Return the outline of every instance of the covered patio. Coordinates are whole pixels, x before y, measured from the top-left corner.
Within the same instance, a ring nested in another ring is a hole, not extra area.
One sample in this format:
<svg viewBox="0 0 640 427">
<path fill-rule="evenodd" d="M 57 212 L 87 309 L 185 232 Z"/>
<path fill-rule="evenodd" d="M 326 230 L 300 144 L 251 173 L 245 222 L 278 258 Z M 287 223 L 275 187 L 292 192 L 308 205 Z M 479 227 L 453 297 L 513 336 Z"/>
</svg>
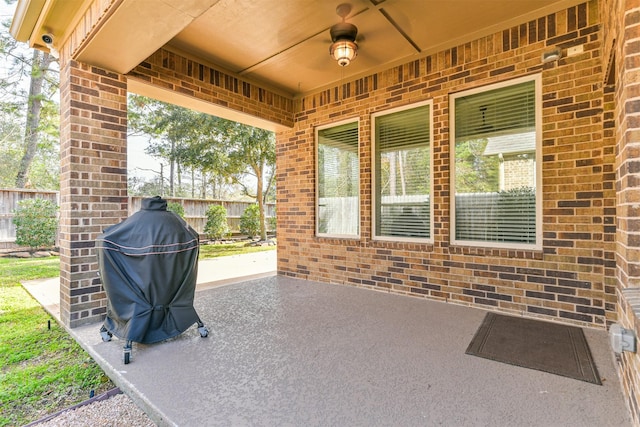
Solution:
<svg viewBox="0 0 640 427">
<path fill-rule="evenodd" d="M 122 364 L 122 341 L 101 342 L 98 323 L 74 328 L 71 332 L 116 383 L 159 425 L 386 426 L 454 425 L 459 426 L 623 426 L 631 424 L 605 331 L 584 330 L 604 385 L 599 385 L 464 354 L 486 311 L 345 286 L 274 276 L 201 290 L 196 293 L 195 306 L 211 333 L 203 340 L 194 327 L 169 342 L 152 345 L 135 345 L 131 364 Z"/>
<path fill-rule="evenodd" d="M 459 416 L 460 423 L 513 424 L 611 424 L 627 422 L 625 415 L 608 414 L 618 403 L 616 374 L 633 421 L 640 424 L 640 355 L 626 351 L 613 361 L 605 333 L 616 322 L 637 336 L 640 332 L 639 140 L 640 130 L 640 3 L 636 0 L 467 0 L 425 1 L 383 0 L 322 1 L 238 0 L 179 1 L 99 0 L 20 0 L 10 29 L 15 38 L 60 56 L 61 129 L 60 318 L 122 382 L 137 372 L 130 389 L 147 384 L 139 395 L 156 411 L 195 407 L 189 414 L 166 414 L 170 421 L 187 424 L 181 417 L 200 416 L 198 393 L 219 393 L 214 401 L 228 403 L 212 415 L 244 422 L 314 423 L 314 414 L 360 417 L 358 407 L 392 424 L 406 415 L 408 425 L 425 416 L 435 423 Z M 96 343 L 91 327 L 106 316 L 107 298 L 96 272 L 95 240 L 104 228 L 127 217 L 127 96 L 130 91 L 276 132 L 278 276 L 253 287 L 236 285 L 202 292 L 199 304 L 210 317 L 213 338 L 203 343 L 188 335 L 162 346 L 138 349 L 137 362 L 124 372 L 117 369 L 118 346 Z M 615 364 L 602 388 L 547 376 L 468 357 L 462 353 L 484 310 L 586 328 L 601 368 Z M 182 389 L 160 382 L 173 373 L 170 362 L 189 367 L 182 345 L 196 360 Z M 164 370 L 141 372 L 155 356 Z M 508 142 L 487 150 L 488 141 L 507 136 Z M 171 405 L 171 399 L 185 399 L 190 392 L 190 403 Z M 335 54 L 350 49 L 351 59 Z M 345 420 L 367 425 L 367 418 Z M 249 312 L 232 300 L 243 300 Z"/>
</svg>

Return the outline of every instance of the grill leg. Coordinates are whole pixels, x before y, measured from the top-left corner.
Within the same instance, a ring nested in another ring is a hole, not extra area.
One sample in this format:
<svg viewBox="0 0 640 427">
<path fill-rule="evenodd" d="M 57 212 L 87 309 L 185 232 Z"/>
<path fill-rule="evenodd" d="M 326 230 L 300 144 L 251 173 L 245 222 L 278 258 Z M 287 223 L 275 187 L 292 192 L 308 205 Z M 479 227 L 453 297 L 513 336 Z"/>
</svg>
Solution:
<svg viewBox="0 0 640 427">
<path fill-rule="evenodd" d="M 100 330 L 101 337 L 103 342 L 106 342 L 111 341 L 112 337 L 112 336 L 111 332 L 108 331 L 104 325 L 103 324 Z"/>
<path fill-rule="evenodd" d="M 197 322 L 198 330 L 199 332 L 201 337 L 204 338 L 208 336 L 209 332 L 207 328 L 206 328 L 201 320 L 198 320 Z"/>
<path fill-rule="evenodd" d="M 132 341 L 128 340 L 127 340 L 125 345 L 123 349 L 123 360 L 124 364 L 129 364 L 131 360 L 132 352 Z"/>
</svg>

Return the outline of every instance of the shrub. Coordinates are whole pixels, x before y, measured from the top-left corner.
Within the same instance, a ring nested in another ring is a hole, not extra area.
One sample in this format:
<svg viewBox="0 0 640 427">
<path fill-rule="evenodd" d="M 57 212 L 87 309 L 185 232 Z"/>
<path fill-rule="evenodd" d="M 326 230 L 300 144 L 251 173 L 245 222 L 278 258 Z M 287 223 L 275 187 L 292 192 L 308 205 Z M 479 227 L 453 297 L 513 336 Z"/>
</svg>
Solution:
<svg viewBox="0 0 640 427">
<path fill-rule="evenodd" d="M 58 208 L 56 204 L 49 200 L 38 198 L 33 199 L 26 199 L 19 202 L 13 220 L 16 227 L 16 244 L 23 246 L 29 246 L 32 252 L 36 249 L 42 247 L 51 247 L 55 245 L 55 239 L 58 226 L 58 221 L 57 216 Z"/>
<path fill-rule="evenodd" d="M 261 230 L 260 219 L 260 213 L 258 205 L 254 204 L 247 207 L 244 211 L 240 218 L 240 232 L 247 235 L 248 237 L 252 238 L 257 235 L 259 235 Z"/>
<path fill-rule="evenodd" d="M 225 207 L 221 205 L 213 205 L 208 208 L 206 213 L 207 219 L 204 231 L 207 235 L 209 237 L 213 239 L 221 239 L 228 236 L 230 233 L 230 229 L 227 222 L 227 212 Z"/>
<path fill-rule="evenodd" d="M 167 205 L 167 210 L 175 213 L 182 218 L 184 218 L 185 214 L 184 208 L 183 205 L 177 202 L 168 202 Z"/>
<path fill-rule="evenodd" d="M 268 225 L 268 230 L 271 231 L 276 231 L 277 227 L 277 217 L 275 216 L 271 216 L 273 217 L 269 217 L 267 221 Z"/>
<path fill-rule="evenodd" d="M 267 220 L 268 228 L 269 231 L 275 232 L 277 228 L 277 215 L 274 208 L 274 214 L 273 216 L 268 218 Z"/>
</svg>

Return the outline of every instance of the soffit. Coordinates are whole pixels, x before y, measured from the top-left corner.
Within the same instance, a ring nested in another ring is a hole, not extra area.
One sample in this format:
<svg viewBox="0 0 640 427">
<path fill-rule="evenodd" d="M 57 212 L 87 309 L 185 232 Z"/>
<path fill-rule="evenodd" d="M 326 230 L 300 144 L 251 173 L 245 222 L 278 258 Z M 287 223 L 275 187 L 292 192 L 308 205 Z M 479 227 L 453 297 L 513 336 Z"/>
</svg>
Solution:
<svg viewBox="0 0 640 427">
<path fill-rule="evenodd" d="M 266 83 L 294 95 L 304 94 L 345 80 L 377 71 L 433 53 L 568 7 L 583 1 L 526 0 L 350 0 L 352 10 L 346 21 L 358 26 L 358 57 L 348 67 L 340 67 L 329 55 L 330 38 L 328 29 L 342 19 L 336 14 L 336 7 L 344 1 L 282 0 L 222 0 L 194 21 L 169 42 L 170 46 L 249 79 Z"/>
<path fill-rule="evenodd" d="M 74 59 L 121 73 L 128 72 L 159 48 L 166 47 L 291 96 L 299 96 L 337 83 L 391 67 L 566 8 L 585 1 L 574 0 L 350 0 L 351 12 L 345 20 L 358 27 L 359 56 L 347 67 L 340 67 L 329 55 L 329 28 L 342 19 L 336 14 L 336 7 L 345 0 L 115 0 L 107 13 L 81 44 Z M 63 40 L 91 2 L 78 0 L 20 0 L 18 10 L 26 10 L 12 27 L 12 34 L 29 34 L 30 44 L 37 46 L 42 33 L 51 30 Z M 32 18 L 39 9 L 38 19 Z"/>
</svg>

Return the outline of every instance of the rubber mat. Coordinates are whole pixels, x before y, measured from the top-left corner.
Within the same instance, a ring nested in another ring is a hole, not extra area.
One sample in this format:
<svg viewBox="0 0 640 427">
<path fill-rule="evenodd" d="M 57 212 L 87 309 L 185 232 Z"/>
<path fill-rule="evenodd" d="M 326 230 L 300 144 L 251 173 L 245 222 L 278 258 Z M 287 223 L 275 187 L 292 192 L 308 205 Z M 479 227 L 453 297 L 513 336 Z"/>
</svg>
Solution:
<svg viewBox="0 0 640 427">
<path fill-rule="evenodd" d="M 466 354 L 472 355 L 526 368 L 534 369 L 596 384 L 602 384 L 590 350 L 582 329 L 577 327 L 493 313 L 488 313 L 473 338 L 467 349 Z"/>
</svg>

